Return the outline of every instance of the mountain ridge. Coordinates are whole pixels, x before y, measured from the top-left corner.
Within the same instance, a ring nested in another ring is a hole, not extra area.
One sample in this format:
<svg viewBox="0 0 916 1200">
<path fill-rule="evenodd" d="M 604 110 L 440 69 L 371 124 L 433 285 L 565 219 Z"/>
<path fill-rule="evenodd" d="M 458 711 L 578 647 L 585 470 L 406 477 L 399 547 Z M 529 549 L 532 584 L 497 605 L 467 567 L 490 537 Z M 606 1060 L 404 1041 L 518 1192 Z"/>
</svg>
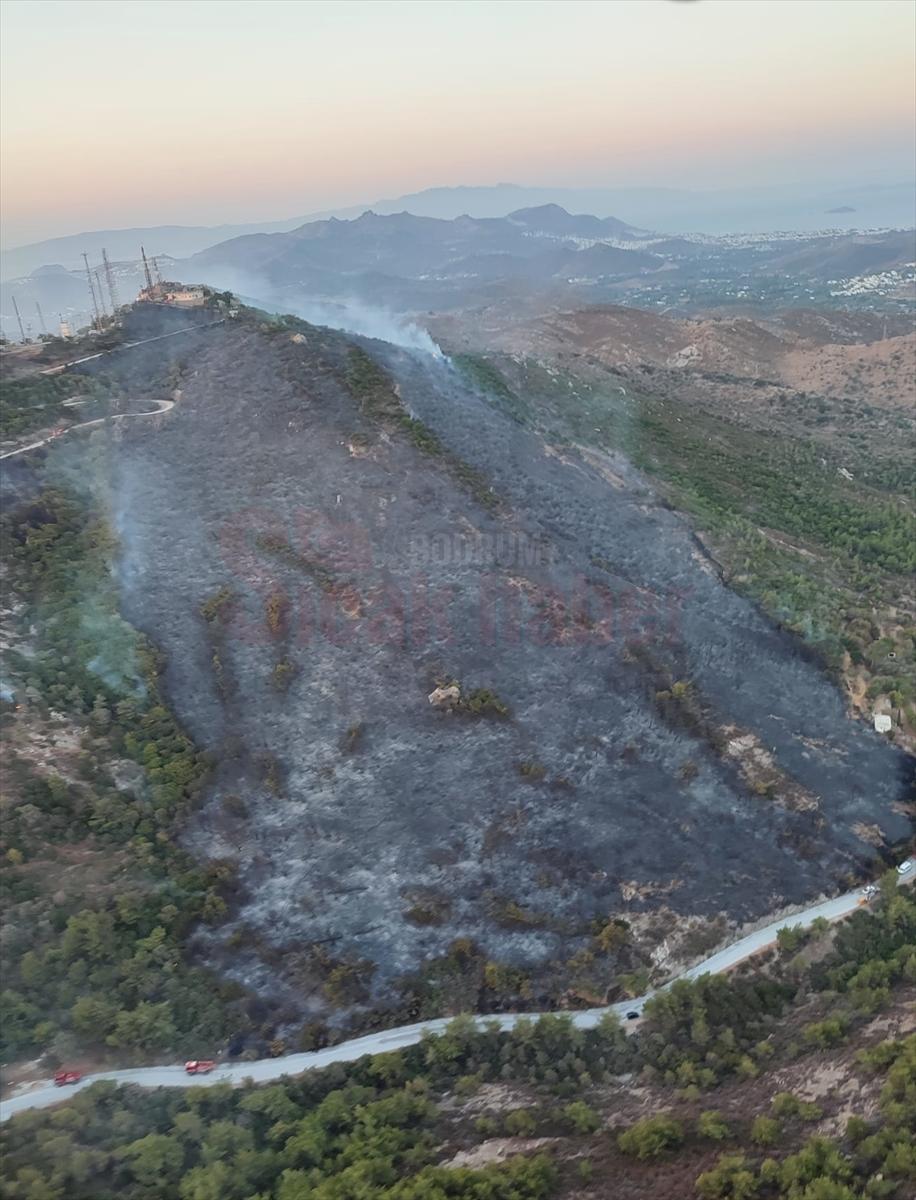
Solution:
<svg viewBox="0 0 916 1200">
<path fill-rule="evenodd" d="M 884 185 L 824 188 L 742 189 L 701 192 L 683 188 L 647 187 L 590 188 L 542 187 L 511 184 L 434 187 L 368 203 L 338 206 L 291 218 L 258 222 L 229 222 L 214 226 L 173 224 L 80 232 L 11 246 L 0 252 L 0 279 L 18 277 L 60 255 L 57 248 L 66 243 L 65 265 L 81 266 L 81 251 L 98 254 L 104 245 L 115 258 L 137 253 L 132 243 L 141 239 L 150 251 L 183 258 L 231 236 L 249 232 L 287 231 L 304 223 L 324 219 L 356 216 L 370 208 L 382 213 L 406 209 L 414 214 L 452 219 L 467 211 L 478 218 L 507 216 L 512 210 L 545 203 L 569 205 L 607 217 L 613 211 L 622 211 L 633 220 L 671 234 L 693 231 L 722 233 L 740 230 L 823 229 L 825 214 L 832 213 L 834 226 L 844 228 L 890 227 L 911 228 L 913 182 Z M 189 234 L 187 240 L 171 240 L 167 231 Z"/>
</svg>

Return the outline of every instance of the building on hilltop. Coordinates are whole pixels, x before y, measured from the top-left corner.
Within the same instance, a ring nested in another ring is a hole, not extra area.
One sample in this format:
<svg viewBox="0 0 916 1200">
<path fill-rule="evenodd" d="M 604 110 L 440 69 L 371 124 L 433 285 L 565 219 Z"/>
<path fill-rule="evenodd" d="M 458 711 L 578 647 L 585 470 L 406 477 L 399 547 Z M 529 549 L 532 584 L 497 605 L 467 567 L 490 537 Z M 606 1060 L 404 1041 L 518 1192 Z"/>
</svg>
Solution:
<svg viewBox="0 0 916 1200">
<path fill-rule="evenodd" d="M 200 285 L 193 285 L 187 286 L 175 283 L 163 282 L 156 282 L 140 290 L 137 301 L 174 305 L 180 307 L 197 307 L 206 305 L 209 291 Z"/>
<path fill-rule="evenodd" d="M 206 289 L 198 285 L 185 287 L 180 287 L 166 293 L 165 302 L 181 306 L 195 307 L 205 305 L 209 294 Z"/>
</svg>

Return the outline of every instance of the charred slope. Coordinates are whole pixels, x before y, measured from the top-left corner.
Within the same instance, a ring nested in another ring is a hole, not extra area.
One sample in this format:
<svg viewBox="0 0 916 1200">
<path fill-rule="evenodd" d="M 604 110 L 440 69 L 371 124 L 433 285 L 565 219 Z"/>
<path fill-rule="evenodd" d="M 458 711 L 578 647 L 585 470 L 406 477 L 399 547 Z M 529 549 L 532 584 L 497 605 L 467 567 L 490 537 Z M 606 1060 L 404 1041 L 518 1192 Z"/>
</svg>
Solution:
<svg viewBox="0 0 916 1200">
<path fill-rule="evenodd" d="M 179 404 L 154 428 L 127 428 L 112 454 L 125 613 L 165 650 L 170 703 L 216 764 L 210 798 L 186 835 L 196 854 L 237 863 L 238 902 L 223 942 L 208 949 L 232 973 L 299 1011 L 317 1012 L 391 994 L 392 983 L 464 936 L 479 942 L 488 958 L 532 968 L 567 957 L 599 918 L 667 906 L 678 913 L 745 920 L 819 892 L 875 853 L 860 837 L 866 824 L 899 839 L 909 826 L 898 810 L 908 760 L 846 717 L 840 696 L 788 639 L 722 585 L 676 515 L 657 505 L 642 479 L 624 463 L 560 457 L 469 388 L 448 364 L 371 343 L 368 354 L 340 335 L 302 325 L 260 324 L 253 318 L 208 330 L 182 362 Z M 105 368 L 145 395 L 162 364 L 125 354 Z M 433 707 L 428 693 L 456 682 L 461 694 Z"/>
</svg>

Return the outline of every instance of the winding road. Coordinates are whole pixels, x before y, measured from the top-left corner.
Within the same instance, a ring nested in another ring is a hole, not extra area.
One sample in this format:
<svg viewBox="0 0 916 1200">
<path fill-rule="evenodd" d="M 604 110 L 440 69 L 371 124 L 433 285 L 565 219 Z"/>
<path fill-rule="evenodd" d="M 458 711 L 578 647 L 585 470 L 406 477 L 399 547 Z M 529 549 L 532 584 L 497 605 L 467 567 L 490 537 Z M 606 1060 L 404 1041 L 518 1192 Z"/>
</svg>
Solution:
<svg viewBox="0 0 916 1200">
<path fill-rule="evenodd" d="M 41 375 L 55 375 L 60 374 L 72 367 L 151 343 L 220 325 L 225 322 L 225 318 L 220 318 L 214 321 L 203 324 L 195 324 L 155 336 L 123 344 L 44 369 L 37 374 Z M 54 434 L 28 445 L 0 454 L 0 461 L 40 448 L 66 433 L 101 424 L 108 420 L 120 420 L 129 417 L 155 416 L 174 407 L 174 401 L 150 401 L 160 406 L 156 411 L 145 413 L 130 413 L 118 414 L 68 427 L 58 434 Z M 64 405 L 73 406 L 73 401 L 63 401 Z"/>
<path fill-rule="evenodd" d="M 417 1044 L 425 1033 L 441 1034 L 452 1018 L 439 1018 L 381 1031 L 320 1050 L 249 1062 L 221 1064 L 210 1075 L 188 1076 L 182 1064 L 99 1072 L 84 1077 L 77 1085 L 58 1089 L 49 1079 L 0 1103 L 0 1122 L 27 1109 L 47 1107 L 65 1100 L 76 1092 L 103 1080 L 146 1087 L 196 1087 L 227 1083 L 237 1085 L 247 1081 L 263 1083 L 336 1063 L 353 1061 L 365 1055 L 395 1050 Z M 779 929 L 808 927 L 818 918 L 837 921 L 867 903 L 861 887 L 833 899 L 818 903 L 796 914 L 772 922 L 719 951 L 675 978 L 692 980 L 702 975 L 721 973 L 774 944 Z M 608 1012 L 625 1019 L 630 1014 L 640 1014 L 648 999 L 671 986 L 676 979 L 641 997 L 599 1008 L 565 1013 L 576 1028 L 594 1028 Z M 537 1019 L 541 1013 L 513 1013 L 476 1016 L 478 1028 L 494 1022 L 504 1030 L 510 1030 L 522 1019 Z"/>
<path fill-rule="evenodd" d="M 156 416 L 169 411 L 176 405 L 174 400 L 148 400 L 159 407 L 151 411 L 135 413 L 118 413 L 69 426 L 40 440 L 17 449 L 0 454 L 0 460 L 7 459 L 47 445 L 68 433 L 102 425 L 110 421 L 117 421 L 133 418 Z"/>
</svg>

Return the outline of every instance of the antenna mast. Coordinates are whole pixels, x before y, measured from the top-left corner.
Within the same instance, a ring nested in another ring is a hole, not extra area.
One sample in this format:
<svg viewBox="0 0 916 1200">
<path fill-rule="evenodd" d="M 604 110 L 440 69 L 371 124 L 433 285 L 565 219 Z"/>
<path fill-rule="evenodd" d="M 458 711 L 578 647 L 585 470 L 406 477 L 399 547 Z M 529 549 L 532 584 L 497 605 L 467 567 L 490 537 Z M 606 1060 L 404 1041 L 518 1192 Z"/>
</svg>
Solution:
<svg viewBox="0 0 916 1200">
<path fill-rule="evenodd" d="M 97 268 L 94 273 L 96 286 L 97 286 L 99 301 L 99 305 L 102 317 L 107 317 L 107 313 L 102 286 L 101 277 Z"/>
<path fill-rule="evenodd" d="M 106 249 L 102 248 L 102 257 L 109 295 L 110 297 L 113 315 L 116 314 L 120 306 L 120 301 L 110 262 L 108 258 Z"/>
<path fill-rule="evenodd" d="M 36 300 L 35 305 L 38 316 L 41 329 L 43 335 L 47 336 L 48 332 L 42 310 L 39 302 Z"/>
<path fill-rule="evenodd" d="M 86 252 L 82 252 L 82 256 L 84 261 L 87 278 L 89 284 L 95 325 L 97 329 L 101 327 L 101 321 L 93 281 L 92 273 L 88 263 L 88 258 Z"/>
<path fill-rule="evenodd" d="M 141 244 L 141 251 L 147 287 L 150 291 L 153 287 L 153 281 L 151 275 L 149 263 L 145 254 L 145 250 Z"/>
<path fill-rule="evenodd" d="M 22 343 L 26 342 L 26 336 L 19 308 L 15 297 L 13 295 L 12 300 L 20 332 Z"/>
</svg>

